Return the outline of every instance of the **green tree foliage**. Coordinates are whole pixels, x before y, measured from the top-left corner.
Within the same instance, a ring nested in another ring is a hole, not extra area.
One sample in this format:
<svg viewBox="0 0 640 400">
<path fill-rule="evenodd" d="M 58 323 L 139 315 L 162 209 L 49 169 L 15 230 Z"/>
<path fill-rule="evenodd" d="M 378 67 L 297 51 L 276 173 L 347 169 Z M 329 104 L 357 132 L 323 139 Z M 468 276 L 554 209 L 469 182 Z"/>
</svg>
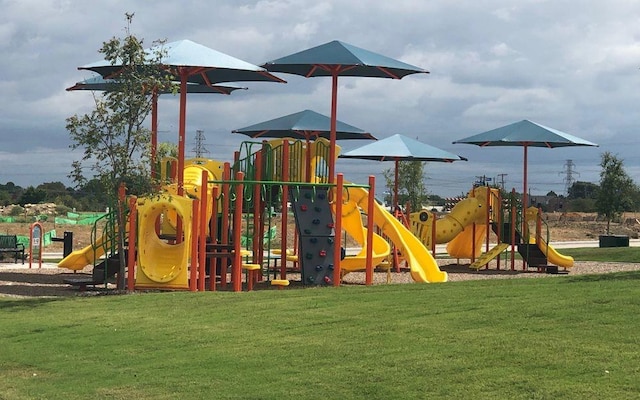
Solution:
<svg viewBox="0 0 640 400">
<path fill-rule="evenodd" d="M 44 202 L 47 193 L 43 190 L 34 188 L 33 186 L 29 186 L 22 194 L 18 202 L 22 207 L 26 204 L 38 204 Z"/>
<path fill-rule="evenodd" d="M 117 197 L 117 189 L 121 182 L 141 182 L 149 179 L 149 154 L 147 150 L 150 139 L 150 131 L 144 127 L 144 122 L 150 111 L 152 103 L 152 95 L 154 88 L 165 89 L 172 86 L 171 79 L 162 67 L 161 63 L 164 52 L 161 47 L 162 41 L 153 42 L 153 47 L 159 49 L 151 54 L 143 49 L 143 40 L 131 34 L 127 28 L 127 35 L 123 39 L 115 37 L 104 43 L 99 52 L 104 55 L 105 60 L 113 65 L 123 65 L 113 78 L 119 90 L 109 91 L 95 97 L 95 109 L 88 114 L 69 117 L 66 126 L 72 141 L 71 148 L 84 150 L 82 159 L 74 162 L 70 176 L 79 187 L 88 181 L 85 171 L 87 164 L 94 175 L 104 186 L 104 192 L 113 202 Z M 132 16 L 127 14 L 129 22 Z"/>
<path fill-rule="evenodd" d="M 398 164 L 398 202 L 401 206 L 409 202 L 411 210 L 420 210 L 427 200 L 428 195 L 424 181 L 424 165 L 427 163 L 420 161 L 400 161 Z M 394 190 L 395 171 L 392 169 L 388 169 L 383 172 L 389 193 L 393 194 Z"/>
<path fill-rule="evenodd" d="M 602 169 L 600 173 L 600 189 L 598 192 L 596 200 L 596 206 L 598 213 L 606 218 L 607 222 L 607 228 L 606 233 L 610 234 L 610 222 L 615 219 L 619 218 L 622 212 L 632 210 L 634 206 L 633 200 L 639 190 L 631 178 L 624 169 L 623 160 L 613 155 L 609 151 L 602 154 L 600 165 Z"/>
<path fill-rule="evenodd" d="M 567 199 L 595 199 L 599 191 L 599 185 L 589 182 L 575 181 L 568 189 Z"/>
</svg>

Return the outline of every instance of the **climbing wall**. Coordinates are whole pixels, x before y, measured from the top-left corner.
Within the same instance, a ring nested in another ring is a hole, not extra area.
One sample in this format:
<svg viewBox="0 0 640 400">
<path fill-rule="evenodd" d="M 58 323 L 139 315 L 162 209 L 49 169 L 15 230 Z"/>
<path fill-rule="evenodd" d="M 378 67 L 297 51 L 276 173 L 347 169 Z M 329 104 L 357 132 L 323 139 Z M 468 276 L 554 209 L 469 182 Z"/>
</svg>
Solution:
<svg viewBox="0 0 640 400">
<path fill-rule="evenodd" d="M 299 260 L 302 276 L 303 285 L 331 285 L 333 277 L 333 260 L 335 236 L 333 215 L 331 211 L 328 199 L 328 187 L 313 186 L 315 187 L 292 187 L 289 193 L 299 235 Z"/>
</svg>

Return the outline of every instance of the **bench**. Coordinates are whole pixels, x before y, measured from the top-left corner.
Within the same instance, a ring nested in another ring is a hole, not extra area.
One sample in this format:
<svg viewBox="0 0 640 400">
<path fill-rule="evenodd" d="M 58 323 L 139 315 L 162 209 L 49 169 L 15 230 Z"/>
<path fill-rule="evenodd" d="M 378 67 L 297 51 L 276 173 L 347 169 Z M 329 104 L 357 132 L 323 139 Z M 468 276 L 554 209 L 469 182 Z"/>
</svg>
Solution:
<svg viewBox="0 0 640 400">
<path fill-rule="evenodd" d="M 22 260 L 22 264 L 24 264 L 25 254 L 25 249 L 24 244 L 18 242 L 17 235 L 0 235 L 0 253 L 14 253 L 14 263 L 17 263 L 18 257 Z"/>
</svg>

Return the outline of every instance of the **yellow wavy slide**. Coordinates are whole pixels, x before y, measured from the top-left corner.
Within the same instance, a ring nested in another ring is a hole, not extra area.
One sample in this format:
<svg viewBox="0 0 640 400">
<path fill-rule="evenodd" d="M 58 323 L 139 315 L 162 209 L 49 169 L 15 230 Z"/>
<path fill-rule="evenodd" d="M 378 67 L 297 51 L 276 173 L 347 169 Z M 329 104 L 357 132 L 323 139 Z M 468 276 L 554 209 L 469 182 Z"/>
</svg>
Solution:
<svg viewBox="0 0 640 400">
<path fill-rule="evenodd" d="M 447 273 L 440 270 L 435 260 L 427 249 L 418 238 L 411 233 L 405 226 L 379 204 L 374 201 L 374 222 L 402 253 L 409 265 L 411 275 L 414 281 L 431 283 L 440 282 L 446 282 L 448 278 Z M 367 210 L 369 192 L 363 188 L 354 188 L 352 187 L 348 189 L 349 201 L 354 203 L 362 209 Z"/>
</svg>

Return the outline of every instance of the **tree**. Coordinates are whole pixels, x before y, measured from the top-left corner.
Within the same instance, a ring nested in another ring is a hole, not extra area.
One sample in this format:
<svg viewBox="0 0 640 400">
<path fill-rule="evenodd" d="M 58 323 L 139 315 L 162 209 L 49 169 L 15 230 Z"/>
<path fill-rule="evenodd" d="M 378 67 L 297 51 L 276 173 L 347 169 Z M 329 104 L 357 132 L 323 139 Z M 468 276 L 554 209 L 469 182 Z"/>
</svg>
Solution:
<svg viewBox="0 0 640 400">
<path fill-rule="evenodd" d="M 568 189 L 567 199 L 576 199 L 581 198 L 586 199 L 595 198 L 599 190 L 599 186 L 591 182 L 575 181 Z"/>
<path fill-rule="evenodd" d="M 70 176 L 80 187 L 88 181 L 84 167 L 88 164 L 95 177 L 101 182 L 106 196 L 110 204 L 118 204 L 114 209 L 119 211 L 117 222 L 120 239 L 118 245 L 121 263 L 118 286 L 122 289 L 124 282 L 124 257 L 123 253 L 125 216 L 122 212 L 124 205 L 118 203 L 118 186 L 124 182 L 137 184 L 144 181 L 149 182 L 150 157 L 147 150 L 151 132 L 142 125 L 151 110 L 153 90 L 175 89 L 171 82 L 171 78 L 162 67 L 162 62 L 165 52 L 162 48 L 163 41 L 154 41 L 153 46 L 156 50 L 148 52 L 143 49 L 143 41 L 132 34 L 129 29 L 134 14 L 126 14 L 127 24 L 125 38 L 113 38 L 103 44 L 99 52 L 103 54 L 106 61 L 114 65 L 123 66 L 112 78 L 119 89 L 94 96 L 95 109 L 89 113 L 82 116 L 75 115 L 68 118 L 66 127 L 70 134 L 72 142 L 71 149 L 84 149 L 82 159 L 73 162 Z"/>
<path fill-rule="evenodd" d="M 602 169 L 600 173 L 600 189 L 598 192 L 596 200 L 596 206 L 598 213 L 606 218 L 607 222 L 606 234 L 610 234 L 610 222 L 615 219 L 620 217 L 621 213 L 626 210 L 630 210 L 634 207 L 633 200 L 638 189 L 624 169 L 623 161 L 609 152 L 602 153 L 600 165 Z"/>
<path fill-rule="evenodd" d="M 427 199 L 428 195 L 424 181 L 424 165 L 427 163 L 420 161 L 400 161 L 398 164 L 398 201 L 399 205 L 409 202 L 411 210 L 420 210 Z M 386 181 L 386 185 L 390 193 L 393 193 L 394 189 L 395 170 L 388 169 L 382 172 Z"/>
</svg>

